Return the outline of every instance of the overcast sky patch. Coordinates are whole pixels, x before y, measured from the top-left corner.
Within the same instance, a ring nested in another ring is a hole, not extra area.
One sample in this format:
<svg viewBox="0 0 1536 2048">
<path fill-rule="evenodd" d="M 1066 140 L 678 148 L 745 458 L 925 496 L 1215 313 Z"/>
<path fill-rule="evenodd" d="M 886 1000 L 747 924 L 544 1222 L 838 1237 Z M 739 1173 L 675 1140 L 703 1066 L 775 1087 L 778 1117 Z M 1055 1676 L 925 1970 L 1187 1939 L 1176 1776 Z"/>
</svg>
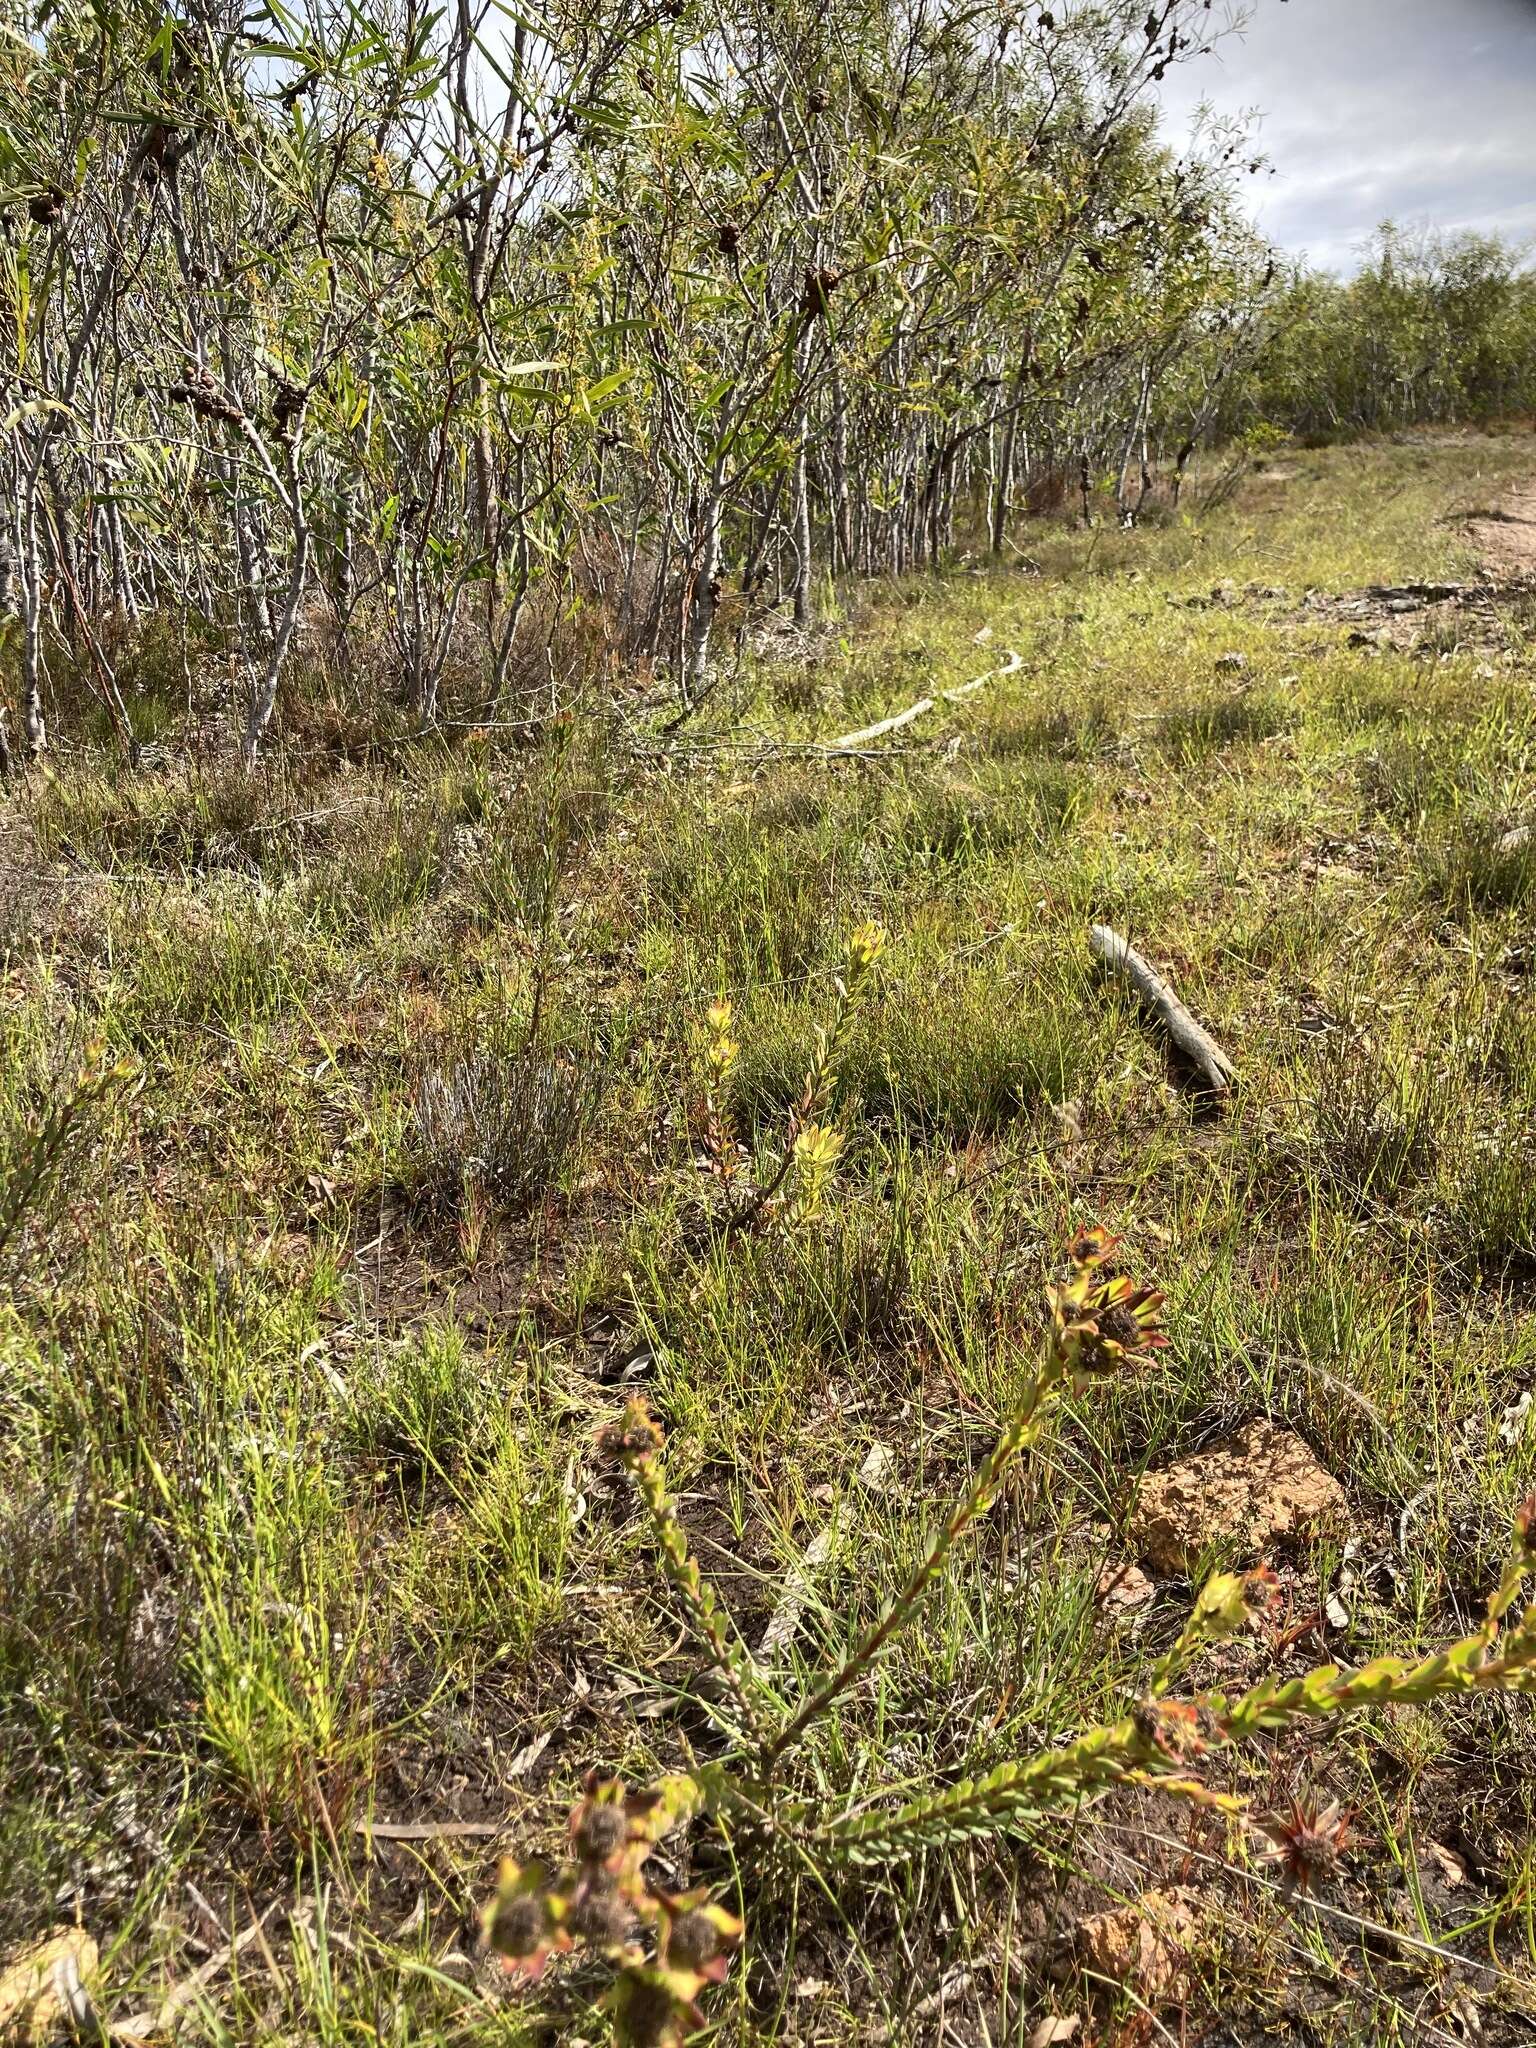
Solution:
<svg viewBox="0 0 1536 2048">
<path fill-rule="evenodd" d="M 1220 117 L 1258 113 L 1257 146 L 1275 170 L 1242 182 L 1259 228 L 1284 248 L 1332 269 L 1351 271 L 1376 224 L 1389 216 L 1404 226 L 1497 232 L 1523 242 L 1536 241 L 1536 0 L 1252 0 L 1247 29 L 1219 40 L 1214 55 L 1193 58 L 1170 72 L 1162 88 L 1170 141 L 1183 143 L 1203 101 Z"/>
</svg>

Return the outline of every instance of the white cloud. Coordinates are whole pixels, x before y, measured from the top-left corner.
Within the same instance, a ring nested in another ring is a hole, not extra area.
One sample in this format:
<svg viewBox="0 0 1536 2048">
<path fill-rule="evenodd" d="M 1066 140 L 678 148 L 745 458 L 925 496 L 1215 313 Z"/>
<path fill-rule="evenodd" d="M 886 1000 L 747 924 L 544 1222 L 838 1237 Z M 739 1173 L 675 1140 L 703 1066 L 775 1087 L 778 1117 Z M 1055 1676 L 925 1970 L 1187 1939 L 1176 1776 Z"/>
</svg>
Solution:
<svg viewBox="0 0 1536 2048">
<path fill-rule="evenodd" d="M 1275 172 L 1243 181 L 1259 227 L 1285 248 L 1346 270 L 1375 226 L 1388 215 L 1404 224 L 1497 231 L 1521 240 L 1536 234 L 1536 0 L 1252 0 L 1247 29 L 1220 40 L 1213 55 L 1193 58 L 1169 73 L 1163 92 L 1169 138 L 1182 143 L 1203 100 L 1220 116 L 1258 115 L 1257 144 Z"/>
</svg>

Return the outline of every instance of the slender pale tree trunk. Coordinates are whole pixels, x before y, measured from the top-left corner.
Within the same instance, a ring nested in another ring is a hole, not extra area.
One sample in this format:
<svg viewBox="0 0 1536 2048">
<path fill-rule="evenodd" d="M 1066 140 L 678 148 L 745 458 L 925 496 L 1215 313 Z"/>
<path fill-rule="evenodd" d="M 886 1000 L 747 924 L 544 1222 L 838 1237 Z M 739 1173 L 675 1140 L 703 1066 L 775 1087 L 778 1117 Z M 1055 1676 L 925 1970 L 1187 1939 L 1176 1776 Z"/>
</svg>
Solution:
<svg viewBox="0 0 1536 2048">
<path fill-rule="evenodd" d="M 708 685 L 710 638 L 720 593 L 723 528 L 723 473 L 718 460 L 711 474 L 699 521 L 695 579 L 686 631 L 683 671 L 683 695 L 685 704 L 696 703 Z"/>
<path fill-rule="evenodd" d="M 1143 429 L 1149 402 L 1151 375 L 1149 367 L 1143 367 L 1135 410 L 1122 443 L 1116 470 L 1115 503 L 1122 525 L 1133 525 L 1136 509 L 1131 504 L 1127 478 L 1134 449 Z"/>
<path fill-rule="evenodd" d="M 851 523 L 848 471 L 848 435 L 846 399 L 840 370 L 833 369 L 833 415 L 830 448 L 831 490 L 831 529 L 834 570 L 848 570 L 854 566 L 855 554 Z"/>
<path fill-rule="evenodd" d="M 42 573 L 36 511 L 36 484 L 38 465 L 22 465 L 18 525 L 22 631 L 22 667 L 21 680 L 23 725 L 29 752 L 34 759 L 45 753 L 49 741 L 41 694 Z"/>
<path fill-rule="evenodd" d="M 793 620 L 797 627 L 807 627 L 811 619 L 811 596 L 813 567 L 808 455 L 809 421 L 803 409 L 797 424 L 798 444 L 793 477 L 793 529 L 797 556 L 792 596 Z"/>
<path fill-rule="evenodd" d="M 252 692 L 246 726 L 241 741 L 241 760 L 247 771 L 255 768 L 259 750 L 273 715 L 282 670 L 307 588 L 311 535 L 304 507 L 295 446 L 290 443 L 286 450 L 286 499 L 292 537 L 290 569 L 282 610 L 271 634 L 264 668 Z"/>
<path fill-rule="evenodd" d="M 105 513 L 106 528 L 112 568 L 114 602 L 123 615 L 132 623 L 139 623 L 140 611 L 126 549 L 119 508 L 114 497 L 108 502 Z"/>
</svg>

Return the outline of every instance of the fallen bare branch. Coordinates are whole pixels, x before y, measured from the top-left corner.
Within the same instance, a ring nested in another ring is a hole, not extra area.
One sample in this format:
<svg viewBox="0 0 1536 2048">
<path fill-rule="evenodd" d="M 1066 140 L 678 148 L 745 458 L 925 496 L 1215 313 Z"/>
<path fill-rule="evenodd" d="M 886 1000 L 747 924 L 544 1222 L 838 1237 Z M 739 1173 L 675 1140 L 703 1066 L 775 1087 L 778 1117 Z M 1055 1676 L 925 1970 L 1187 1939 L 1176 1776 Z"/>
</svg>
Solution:
<svg viewBox="0 0 1536 2048">
<path fill-rule="evenodd" d="M 826 752 L 833 756 L 860 748 L 869 742 L 904 727 L 934 708 L 938 700 L 931 694 L 917 700 L 898 713 L 874 724 L 857 730 L 829 743 Z"/>
<path fill-rule="evenodd" d="M 935 708 L 938 704 L 959 702 L 989 684 L 1016 673 L 1023 665 L 1022 656 L 1015 650 L 1009 650 L 1000 667 L 954 688 L 923 696 L 896 714 L 827 743 L 824 751 L 827 757 L 834 758 L 857 751 L 873 741 L 905 727 Z"/>
<path fill-rule="evenodd" d="M 1236 1072 L 1226 1054 L 1146 961 L 1122 938 L 1107 926 L 1095 925 L 1090 928 L 1090 946 L 1096 958 L 1130 982 L 1141 999 L 1162 1024 L 1180 1055 L 1198 1072 L 1213 1092 L 1224 1093 L 1236 1084 Z"/>
</svg>

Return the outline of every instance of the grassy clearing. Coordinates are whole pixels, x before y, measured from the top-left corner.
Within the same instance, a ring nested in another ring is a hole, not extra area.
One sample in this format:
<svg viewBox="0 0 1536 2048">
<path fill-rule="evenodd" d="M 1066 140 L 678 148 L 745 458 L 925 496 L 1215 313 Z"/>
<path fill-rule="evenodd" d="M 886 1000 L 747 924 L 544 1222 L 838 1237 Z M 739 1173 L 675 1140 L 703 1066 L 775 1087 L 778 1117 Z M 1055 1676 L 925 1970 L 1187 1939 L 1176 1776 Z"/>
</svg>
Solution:
<svg viewBox="0 0 1536 2048">
<path fill-rule="evenodd" d="M 482 1990 L 467 1930 L 494 1858 L 480 1838 L 369 1839 L 361 1824 L 507 1821 L 509 1838 L 547 1846 L 589 1765 L 644 1775 L 707 1737 L 645 1531 L 590 1456 L 595 1432 L 638 1386 L 665 1420 L 686 1525 L 755 1640 L 809 1542 L 834 1530 L 781 1675 L 804 1685 L 880 1611 L 1007 1406 L 1014 1357 L 995 1329 L 1028 1328 L 1076 1223 L 1103 1220 L 1168 1291 L 1171 1348 L 1151 1371 L 1073 1409 L 1025 1486 L 958 1552 L 923 1621 L 835 1711 L 825 1754 L 844 1782 L 936 1785 L 1069 1735 L 1133 1695 L 1190 1604 L 1176 1580 L 1131 1620 L 1094 1596 L 1123 1539 L 1137 1478 L 1262 1413 L 1295 1428 L 1349 1492 L 1350 1536 L 1280 1559 L 1301 1660 L 1428 1648 L 1459 1630 L 1496 1572 L 1513 1506 L 1536 1476 L 1536 951 L 1536 714 L 1528 608 L 1504 602 L 1495 634 L 1430 613 L 1419 649 L 1360 645 L 1302 594 L 1467 572 L 1454 514 L 1536 468 L 1528 436 L 1292 455 L 1214 513 L 1132 533 L 1041 531 L 1038 574 L 957 572 L 856 610 L 804 649 L 754 656 L 664 767 L 594 718 L 519 753 L 473 738 L 322 776 L 68 766 L 3 819 L 0 1178 L 92 1038 L 137 1072 L 93 1105 L 3 1256 L 0 1537 L 0 1952 L 78 1912 L 102 1943 L 113 2014 L 146 2007 L 257 1918 L 265 1931 L 181 2009 L 189 2038 L 410 2042 L 538 2034 L 530 2009 Z M 1519 2024 L 1535 1955 L 1529 1716 L 1484 1700 L 1457 1709 L 1395 1710 L 1246 1760 L 1244 1787 L 1279 1801 L 1300 1783 L 1359 1808 L 1356 1852 L 1326 1912 L 1287 1911 L 1218 1828 L 1119 1799 L 1017 1846 L 845 1881 L 711 1867 L 747 1910 L 753 1942 L 720 2010 L 733 2036 L 932 2035 L 941 1983 L 962 2028 L 1012 2042 L 1085 1996 L 1044 1969 L 1052 1928 L 1158 1881 L 1199 1885 L 1205 1934 L 1190 2026 L 1220 2012 L 1232 2038 L 1410 2038 L 1476 2010 L 1490 2039 Z M 785 1234 L 701 1234 L 702 1011 L 728 992 L 742 1049 L 730 1106 L 767 1157 L 799 1081 L 849 928 L 875 916 L 894 941 L 846 1060 L 848 1152 L 820 1217 Z M 1225 1116 L 1192 1105 L 1142 1020 L 1088 969 L 1090 917 L 1132 934 L 1233 1054 L 1244 1086 Z M 832 763 L 794 751 L 972 678 L 1015 647 L 1022 671 L 894 736 L 874 758 Z M 1102 2040 L 1154 2039 L 1131 1998 L 1099 1998 Z M 1239 1681 L 1269 1653 L 1222 1651 Z"/>
</svg>

